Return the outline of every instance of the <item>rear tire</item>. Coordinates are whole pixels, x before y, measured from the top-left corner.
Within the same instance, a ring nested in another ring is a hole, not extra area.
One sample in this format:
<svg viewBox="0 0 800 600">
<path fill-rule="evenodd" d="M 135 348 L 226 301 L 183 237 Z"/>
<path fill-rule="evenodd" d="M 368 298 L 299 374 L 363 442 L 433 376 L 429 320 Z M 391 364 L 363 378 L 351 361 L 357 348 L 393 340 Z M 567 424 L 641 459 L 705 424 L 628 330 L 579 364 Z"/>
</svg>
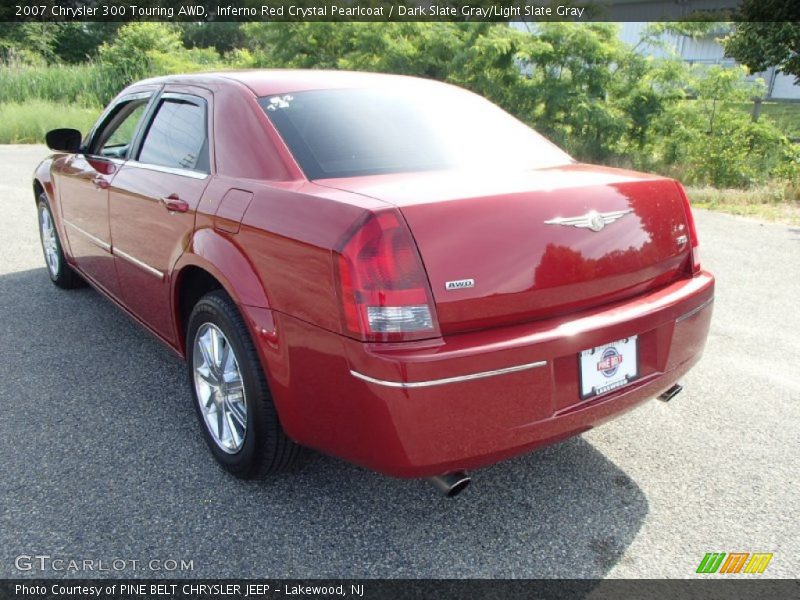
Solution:
<svg viewBox="0 0 800 600">
<path fill-rule="evenodd" d="M 283 432 L 259 358 L 244 321 L 230 297 L 224 291 L 214 291 L 202 297 L 194 307 L 188 321 L 186 341 L 189 381 L 196 412 L 208 446 L 217 461 L 230 473 L 242 479 L 258 479 L 287 470 L 297 463 L 302 448 L 293 442 Z"/>
<path fill-rule="evenodd" d="M 71 289 L 83 286 L 85 282 L 67 263 L 64 255 L 62 246 L 51 210 L 48 203 L 46 194 L 42 193 L 39 197 L 37 205 L 40 238 L 48 274 L 52 282 L 57 286 L 63 289 Z"/>
</svg>

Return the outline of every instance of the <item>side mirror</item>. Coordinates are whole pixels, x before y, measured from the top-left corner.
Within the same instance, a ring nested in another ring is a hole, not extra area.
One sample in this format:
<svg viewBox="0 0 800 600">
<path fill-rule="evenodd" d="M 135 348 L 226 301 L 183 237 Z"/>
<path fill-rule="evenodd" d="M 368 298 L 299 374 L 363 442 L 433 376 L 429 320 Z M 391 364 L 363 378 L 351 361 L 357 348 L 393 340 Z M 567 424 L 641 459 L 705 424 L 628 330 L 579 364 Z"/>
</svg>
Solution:
<svg viewBox="0 0 800 600">
<path fill-rule="evenodd" d="M 51 150 L 72 153 L 77 153 L 80 149 L 82 138 L 82 134 L 77 129 L 64 128 L 51 130 L 45 135 L 46 144 Z"/>
</svg>

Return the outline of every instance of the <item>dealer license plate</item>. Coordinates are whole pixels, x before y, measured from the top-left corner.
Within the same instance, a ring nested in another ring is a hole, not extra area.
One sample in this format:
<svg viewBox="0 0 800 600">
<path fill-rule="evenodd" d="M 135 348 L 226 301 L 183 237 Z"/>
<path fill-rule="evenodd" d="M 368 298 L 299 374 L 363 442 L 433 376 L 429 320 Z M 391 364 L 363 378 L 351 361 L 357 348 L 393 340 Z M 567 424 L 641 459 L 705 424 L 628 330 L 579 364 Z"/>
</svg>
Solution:
<svg viewBox="0 0 800 600">
<path fill-rule="evenodd" d="M 579 354 L 580 369 L 580 390 L 581 398 L 585 399 L 604 394 L 624 386 L 637 378 L 638 370 L 637 335 L 583 351 Z"/>
</svg>

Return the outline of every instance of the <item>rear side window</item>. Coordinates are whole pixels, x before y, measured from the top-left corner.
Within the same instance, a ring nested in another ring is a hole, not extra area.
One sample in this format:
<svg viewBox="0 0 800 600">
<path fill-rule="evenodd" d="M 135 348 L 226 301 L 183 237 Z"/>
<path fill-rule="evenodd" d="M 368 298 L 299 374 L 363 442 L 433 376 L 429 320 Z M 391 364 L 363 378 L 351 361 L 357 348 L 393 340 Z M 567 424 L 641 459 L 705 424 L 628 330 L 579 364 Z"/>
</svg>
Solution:
<svg viewBox="0 0 800 600">
<path fill-rule="evenodd" d="M 167 98 L 161 101 L 144 138 L 138 158 L 139 162 L 173 168 L 195 170 L 208 173 L 209 166 L 205 103 L 201 100 L 196 103 L 181 99 Z"/>
</svg>

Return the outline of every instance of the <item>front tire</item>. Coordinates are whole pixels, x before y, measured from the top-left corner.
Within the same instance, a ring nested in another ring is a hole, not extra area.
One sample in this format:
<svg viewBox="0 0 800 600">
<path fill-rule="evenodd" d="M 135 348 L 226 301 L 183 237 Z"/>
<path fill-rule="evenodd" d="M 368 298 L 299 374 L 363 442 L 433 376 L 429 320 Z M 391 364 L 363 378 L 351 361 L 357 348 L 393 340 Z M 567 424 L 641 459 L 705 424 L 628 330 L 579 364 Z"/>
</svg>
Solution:
<svg viewBox="0 0 800 600">
<path fill-rule="evenodd" d="M 242 479 L 258 479 L 286 470 L 295 464 L 300 454 L 300 447 L 287 438 L 281 426 L 258 356 L 243 319 L 230 297 L 221 290 L 206 294 L 195 306 L 188 321 L 186 342 L 189 379 L 196 412 L 208 446 L 215 458 L 227 471 Z"/>
<path fill-rule="evenodd" d="M 37 205 L 40 237 L 43 252 L 48 273 L 52 282 L 57 286 L 64 289 L 70 289 L 82 286 L 84 282 L 80 277 L 66 262 L 59 236 L 46 196 L 43 192 L 39 197 Z"/>
</svg>

